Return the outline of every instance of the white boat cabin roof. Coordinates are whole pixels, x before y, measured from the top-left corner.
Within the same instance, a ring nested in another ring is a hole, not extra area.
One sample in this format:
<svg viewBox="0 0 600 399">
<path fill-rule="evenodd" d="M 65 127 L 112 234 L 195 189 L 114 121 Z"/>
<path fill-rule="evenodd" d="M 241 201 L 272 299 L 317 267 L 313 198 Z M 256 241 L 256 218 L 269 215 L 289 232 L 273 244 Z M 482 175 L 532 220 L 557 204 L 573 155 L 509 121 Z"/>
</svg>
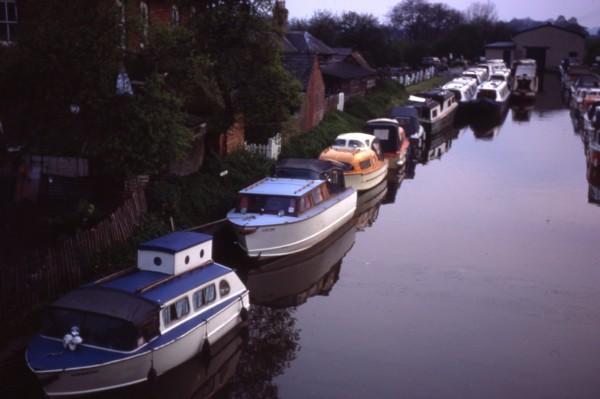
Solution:
<svg viewBox="0 0 600 399">
<path fill-rule="evenodd" d="M 492 90 L 496 91 L 501 90 L 502 86 L 506 86 L 508 84 L 504 81 L 498 80 L 491 80 L 493 81 L 488 81 L 483 83 L 479 86 L 479 90 Z"/>
<path fill-rule="evenodd" d="M 442 86 L 442 88 L 449 90 L 455 89 L 458 90 L 465 89 L 469 86 L 476 84 L 476 82 L 475 78 L 469 77 L 465 77 L 463 78 L 456 78 Z"/>
<path fill-rule="evenodd" d="M 364 147 L 369 148 L 374 140 L 374 136 L 369 134 L 363 133 L 346 133 L 336 136 L 334 147 L 339 148 L 346 148 L 351 149 Z M 342 145 L 342 140 L 345 142 Z"/>
<path fill-rule="evenodd" d="M 367 124 L 378 124 L 376 123 L 385 124 L 392 124 L 396 126 L 399 126 L 399 124 L 397 120 L 388 118 L 378 118 L 376 119 L 372 119 L 367 121 Z"/>
<path fill-rule="evenodd" d="M 238 194 L 261 195 L 286 196 L 289 197 L 300 197 L 310 191 L 314 188 L 324 183 L 323 180 L 294 179 L 290 178 L 277 178 L 267 177 L 241 190 Z"/>
</svg>

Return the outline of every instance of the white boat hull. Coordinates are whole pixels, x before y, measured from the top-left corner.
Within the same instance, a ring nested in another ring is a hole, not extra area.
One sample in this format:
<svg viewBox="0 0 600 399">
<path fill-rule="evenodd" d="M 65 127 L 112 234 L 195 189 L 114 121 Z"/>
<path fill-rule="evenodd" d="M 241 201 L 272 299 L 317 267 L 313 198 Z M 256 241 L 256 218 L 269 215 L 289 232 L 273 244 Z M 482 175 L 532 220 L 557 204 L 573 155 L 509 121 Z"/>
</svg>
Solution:
<svg viewBox="0 0 600 399">
<path fill-rule="evenodd" d="M 240 230 L 251 226 L 245 221 L 248 216 L 232 211 L 228 214 L 228 218 L 236 233 L 240 247 L 251 257 L 272 257 L 288 255 L 302 251 L 311 247 L 328 236 L 352 217 L 356 208 L 357 198 L 356 191 L 352 190 L 351 194 L 341 197 L 333 197 L 336 203 L 310 217 L 291 222 L 283 222 L 279 224 L 260 224 L 260 215 L 256 215 L 251 227 L 257 229 L 249 234 L 242 234 Z"/>
<path fill-rule="evenodd" d="M 359 191 L 365 191 L 370 189 L 374 187 L 382 181 L 386 177 L 388 169 L 388 164 L 389 163 L 385 162 L 382 167 L 370 173 L 366 174 L 362 174 L 358 173 L 354 174 L 346 174 L 344 175 L 346 187 L 352 187 Z"/>
</svg>

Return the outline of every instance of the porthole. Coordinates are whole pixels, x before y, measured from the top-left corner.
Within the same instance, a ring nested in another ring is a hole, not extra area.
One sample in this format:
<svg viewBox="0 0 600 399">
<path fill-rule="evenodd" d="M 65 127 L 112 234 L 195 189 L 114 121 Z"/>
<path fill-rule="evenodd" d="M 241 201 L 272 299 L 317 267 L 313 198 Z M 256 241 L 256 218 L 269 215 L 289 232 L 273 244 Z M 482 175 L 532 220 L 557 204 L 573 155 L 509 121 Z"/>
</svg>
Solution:
<svg viewBox="0 0 600 399">
<path fill-rule="evenodd" d="M 228 282 L 225 280 L 221 280 L 219 284 L 219 293 L 221 297 L 223 297 L 229 294 L 230 290 L 230 286 Z"/>
<path fill-rule="evenodd" d="M 162 264 L 162 260 L 159 256 L 155 257 L 153 261 L 156 266 L 160 266 Z"/>
<path fill-rule="evenodd" d="M 201 249 L 200 254 L 200 258 L 203 258 L 204 256 L 204 249 Z"/>
<path fill-rule="evenodd" d="M 185 261 L 186 266 L 188 264 L 190 260 L 189 256 L 186 256 L 184 261 Z"/>
</svg>

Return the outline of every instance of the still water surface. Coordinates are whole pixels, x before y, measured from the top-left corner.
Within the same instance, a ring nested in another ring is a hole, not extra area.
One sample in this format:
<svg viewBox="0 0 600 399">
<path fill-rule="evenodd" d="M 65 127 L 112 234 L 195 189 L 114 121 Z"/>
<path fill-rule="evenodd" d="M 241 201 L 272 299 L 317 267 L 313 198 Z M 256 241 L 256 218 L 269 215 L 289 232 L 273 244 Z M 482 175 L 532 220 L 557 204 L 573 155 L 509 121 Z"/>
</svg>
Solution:
<svg viewBox="0 0 600 399">
<path fill-rule="evenodd" d="M 243 334 L 235 335 L 208 365 L 196 359 L 155 382 L 121 395 L 130 397 L 315 398 L 600 398 L 600 207 L 594 203 L 592 193 L 598 171 L 585 162 L 591 150 L 574 130 L 568 109 L 562 105 L 557 77 L 546 75 L 545 88 L 533 106 L 510 109 L 495 128 L 474 124 L 437 136 L 415 155 L 419 160 L 402 175 L 360 197 L 360 216 L 319 246 L 299 255 L 251 268 L 243 264 L 240 270 L 253 294 L 254 303 L 247 341 Z M 219 251 L 224 264 L 240 265 L 229 249 Z"/>
</svg>

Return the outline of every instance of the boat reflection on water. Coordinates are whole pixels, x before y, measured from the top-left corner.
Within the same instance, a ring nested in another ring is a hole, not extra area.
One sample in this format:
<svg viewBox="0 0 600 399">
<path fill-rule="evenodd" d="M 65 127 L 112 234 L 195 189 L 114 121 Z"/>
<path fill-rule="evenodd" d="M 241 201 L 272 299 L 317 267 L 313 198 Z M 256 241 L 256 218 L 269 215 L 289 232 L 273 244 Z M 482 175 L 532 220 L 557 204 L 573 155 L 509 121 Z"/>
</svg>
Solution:
<svg viewBox="0 0 600 399">
<path fill-rule="evenodd" d="M 402 183 L 406 176 L 406 167 L 396 173 L 389 173 L 387 179 L 387 190 L 385 195 L 381 203 L 382 205 L 387 204 L 391 204 L 395 203 L 397 193 L 400 188 Z M 413 172 L 414 174 L 414 167 Z"/>
<path fill-rule="evenodd" d="M 355 215 L 355 226 L 358 231 L 363 231 L 367 228 L 372 226 L 378 218 L 379 208 L 386 196 L 388 188 L 388 179 L 392 176 L 396 175 L 395 171 L 390 171 L 385 180 L 380 183 L 371 190 L 362 194 L 358 198 L 357 209 Z"/>
<path fill-rule="evenodd" d="M 425 141 L 419 144 L 411 144 L 411 154 L 404 170 L 403 179 L 414 179 L 415 177 L 417 164 L 426 165 L 431 161 L 437 159 L 441 159 L 443 155 L 449 151 L 452 145 L 452 141 L 457 138 L 460 131 L 457 127 L 451 127 L 435 135 L 428 135 Z"/>
<path fill-rule="evenodd" d="M 516 122 L 529 122 L 531 118 L 534 108 L 534 104 L 532 101 L 528 102 L 520 101 L 521 102 L 511 103 L 510 107 L 512 114 L 512 120 Z"/>
<path fill-rule="evenodd" d="M 587 180 L 589 185 L 588 192 L 588 202 L 593 204 L 600 205 L 600 129 L 590 134 L 587 152 Z"/>
<path fill-rule="evenodd" d="M 91 396 L 85 396 L 86 398 L 101 399 L 118 399 L 123 398 L 142 399 L 159 399 L 170 398 L 197 399 L 212 398 L 230 381 L 235 374 L 246 341 L 247 333 L 244 329 L 239 328 L 229 333 L 212 349 L 210 357 L 197 356 L 193 358 L 151 381 L 114 391 L 101 393 Z"/>
<path fill-rule="evenodd" d="M 478 139 L 485 140 L 492 140 L 499 135 L 500 130 L 508 114 L 508 107 L 503 113 L 496 116 L 492 118 L 473 118 L 470 124 L 470 127 L 473 132 L 474 136 Z"/>
<path fill-rule="evenodd" d="M 250 290 L 252 303 L 277 308 L 283 308 L 302 305 L 311 297 L 317 295 L 327 295 L 338 278 L 342 259 L 354 244 L 356 228 L 354 219 L 344 225 L 326 239 L 308 250 L 293 255 L 280 258 L 247 271 L 246 283 Z"/>
</svg>

